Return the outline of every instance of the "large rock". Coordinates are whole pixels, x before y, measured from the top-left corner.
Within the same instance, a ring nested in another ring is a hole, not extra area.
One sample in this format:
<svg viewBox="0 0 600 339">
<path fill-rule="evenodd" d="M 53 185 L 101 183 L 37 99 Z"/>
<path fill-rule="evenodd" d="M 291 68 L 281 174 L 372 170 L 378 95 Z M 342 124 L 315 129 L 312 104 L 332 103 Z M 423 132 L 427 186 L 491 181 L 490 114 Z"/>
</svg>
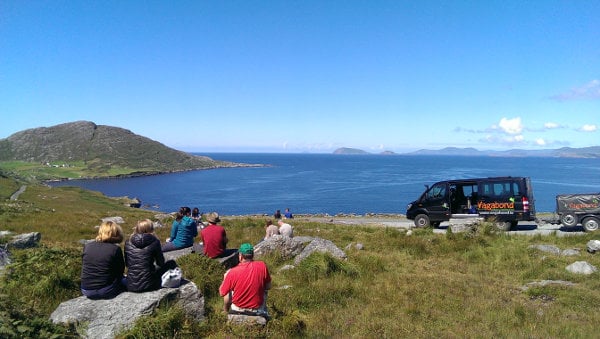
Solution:
<svg viewBox="0 0 600 339">
<path fill-rule="evenodd" d="M 598 251 L 600 251 L 600 240 L 589 240 L 587 244 L 587 251 L 590 253 L 594 253 Z"/>
<path fill-rule="evenodd" d="M 196 243 L 193 246 L 173 251 L 163 252 L 165 260 L 175 260 L 183 256 L 191 254 L 203 255 L 203 246 Z M 224 267 L 228 269 L 236 266 L 239 262 L 237 253 L 238 253 L 237 249 L 227 249 L 224 257 L 214 259 L 221 263 Z"/>
<path fill-rule="evenodd" d="M 251 327 L 263 327 L 267 324 L 267 319 L 261 316 L 238 315 L 236 314 L 228 314 L 228 322 L 235 325 L 241 325 Z"/>
<path fill-rule="evenodd" d="M 567 270 L 572 273 L 589 275 L 597 271 L 596 267 L 590 264 L 585 261 L 578 261 L 571 264 L 566 267 Z"/>
<path fill-rule="evenodd" d="M 275 235 L 261 242 L 254 246 L 255 250 L 254 249 L 255 258 L 259 258 L 262 256 L 272 253 L 279 253 L 284 260 L 290 259 L 295 257 L 300 254 L 303 250 L 304 246 L 304 238 L 300 237 L 286 237 L 279 235 Z"/>
<path fill-rule="evenodd" d="M 345 253 L 340 249 L 331 241 L 319 238 L 316 238 L 310 242 L 298 256 L 297 255 L 293 262 L 297 265 L 302 261 L 315 252 L 328 253 L 335 257 L 339 259 L 346 259 L 347 257 Z"/>
<path fill-rule="evenodd" d="M 540 251 L 549 253 L 553 254 L 558 255 L 561 253 L 561 249 L 554 245 L 539 244 L 537 245 L 530 245 L 529 248 L 531 248 L 536 249 Z"/>
<path fill-rule="evenodd" d="M 74 325 L 81 336 L 85 338 L 114 338 L 119 332 L 131 328 L 140 317 L 152 314 L 160 305 L 166 305 L 168 301 L 175 301 L 175 306 L 180 307 L 192 318 L 196 321 L 202 321 L 204 317 L 204 297 L 193 282 L 184 281 L 179 288 L 163 288 L 156 291 L 140 293 L 125 292 L 112 299 L 106 300 L 91 300 L 84 296 L 62 302 L 55 311 L 51 314 L 50 319 L 53 323 L 69 325 Z"/>
<path fill-rule="evenodd" d="M 9 249 L 11 248 L 22 249 L 36 247 L 39 243 L 41 239 L 41 234 L 38 232 L 32 232 L 30 233 L 26 233 L 13 236 L 11 240 L 7 244 Z"/>
</svg>

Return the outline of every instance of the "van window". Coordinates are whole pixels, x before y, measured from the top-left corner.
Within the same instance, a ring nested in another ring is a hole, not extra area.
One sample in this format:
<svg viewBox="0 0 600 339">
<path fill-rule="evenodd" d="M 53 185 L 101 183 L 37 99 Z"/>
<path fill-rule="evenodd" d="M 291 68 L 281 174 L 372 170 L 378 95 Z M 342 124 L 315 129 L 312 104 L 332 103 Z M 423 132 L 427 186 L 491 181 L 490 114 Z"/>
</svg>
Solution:
<svg viewBox="0 0 600 339">
<path fill-rule="evenodd" d="M 484 183 L 482 184 L 483 194 L 486 196 L 498 198 L 509 197 L 516 195 L 521 195 L 518 183 L 511 181 L 502 181 L 498 182 Z"/>
<path fill-rule="evenodd" d="M 444 184 L 436 184 L 427 191 L 426 198 L 427 199 L 438 199 L 443 198 L 446 194 L 446 185 Z"/>
</svg>

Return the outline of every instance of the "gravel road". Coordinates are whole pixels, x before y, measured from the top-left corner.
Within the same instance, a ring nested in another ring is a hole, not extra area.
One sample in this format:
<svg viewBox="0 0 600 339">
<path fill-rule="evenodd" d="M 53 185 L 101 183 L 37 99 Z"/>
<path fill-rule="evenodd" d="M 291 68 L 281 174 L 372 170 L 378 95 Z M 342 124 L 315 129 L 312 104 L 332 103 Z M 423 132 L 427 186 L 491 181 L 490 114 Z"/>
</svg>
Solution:
<svg viewBox="0 0 600 339">
<path fill-rule="evenodd" d="M 352 226 L 353 225 L 359 225 L 387 227 L 409 229 L 414 227 L 413 221 L 408 219 L 402 215 L 388 215 L 384 216 L 323 216 L 309 216 L 296 218 L 300 220 L 306 220 L 318 222 Z M 521 221 L 515 229 L 506 233 L 516 235 L 550 235 L 554 233 L 558 236 L 569 236 L 582 235 L 586 233 L 582 226 L 570 227 L 564 227 L 559 224 L 553 224 L 546 222 L 537 223 L 532 221 Z M 447 233 L 448 223 L 444 221 L 439 228 L 434 229 L 434 233 Z M 288 221 L 293 224 L 293 219 Z"/>
</svg>

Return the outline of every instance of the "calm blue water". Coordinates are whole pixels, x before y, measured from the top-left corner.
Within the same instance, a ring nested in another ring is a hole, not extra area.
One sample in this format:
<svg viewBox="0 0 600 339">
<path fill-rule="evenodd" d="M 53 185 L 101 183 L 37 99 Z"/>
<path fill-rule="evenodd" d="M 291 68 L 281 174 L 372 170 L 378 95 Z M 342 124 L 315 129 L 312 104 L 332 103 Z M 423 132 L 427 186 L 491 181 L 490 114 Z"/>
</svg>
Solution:
<svg viewBox="0 0 600 339">
<path fill-rule="evenodd" d="M 167 212 L 175 211 L 181 206 L 198 207 L 202 212 L 217 211 L 224 215 L 256 214 L 265 213 L 270 215 L 277 209 L 284 210 L 287 206 L 295 213 L 358 213 L 405 213 L 407 204 L 418 197 L 424 191 L 424 185 L 443 180 L 495 176 L 528 176 L 532 178 L 537 212 L 555 210 L 554 198 L 557 194 L 600 192 L 600 159 L 538 158 L 514 158 L 435 156 L 300 154 L 263 154 L 201 153 L 214 159 L 237 162 L 266 164 L 270 166 L 257 168 L 233 168 L 197 171 L 136 178 L 87 180 L 52 183 L 53 186 L 78 186 L 101 192 L 108 196 L 127 196 L 140 198 L 144 207 Z"/>
</svg>

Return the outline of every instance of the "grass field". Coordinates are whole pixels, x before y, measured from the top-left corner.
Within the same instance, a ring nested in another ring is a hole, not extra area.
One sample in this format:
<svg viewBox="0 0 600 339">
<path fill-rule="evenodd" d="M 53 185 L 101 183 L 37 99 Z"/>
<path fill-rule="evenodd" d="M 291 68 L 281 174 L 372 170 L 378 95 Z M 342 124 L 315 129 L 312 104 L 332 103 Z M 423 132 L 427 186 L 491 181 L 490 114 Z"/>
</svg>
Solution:
<svg viewBox="0 0 600 339">
<path fill-rule="evenodd" d="M 154 315 L 140 320 L 134 329 L 122 334 L 122 338 L 269 337 L 336 337 L 371 338 L 390 337 L 453 338 L 457 337 L 578 338 L 596 337 L 600 316 L 597 310 L 600 299 L 599 273 L 576 276 L 564 268 L 575 261 L 586 261 L 595 266 L 600 266 L 599 256 L 585 252 L 586 242 L 599 236 L 592 233 L 571 237 L 543 236 L 515 236 L 497 232 L 489 225 L 483 224 L 475 232 L 455 234 L 436 234 L 430 229 L 415 229 L 410 236 L 403 229 L 354 225 L 337 225 L 294 219 L 295 234 L 319 237 L 330 240 L 343 250 L 349 244 L 363 243 L 362 251 L 352 247 L 346 251 L 348 258 L 344 262 L 322 254 L 314 254 L 292 270 L 278 271 L 287 262 L 275 255 L 264 258 L 272 273 L 273 289 L 269 294 L 268 305 L 272 318 L 264 329 L 252 332 L 228 325 L 217 290 L 225 270 L 213 261 L 199 255 L 189 255 L 178 260 L 187 278 L 195 282 L 204 293 L 207 320 L 199 324 L 189 321 L 178 308 L 162 309 Z M 21 233 L 35 231 L 42 232 L 42 245 L 34 249 L 14 251 L 12 263 L 0 280 L 0 337 L 68 337 L 74 335 L 68 329 L 52 325 L 47 319 L 60 302 L 79 296 L 79 275 L 81 267 L 81 246 L 77 240 L 93 238 L 101 217 L 120 216 L 126 220 L 123 229 L 128 233 L 138 219 L 155 217 L 153 212 L 125 207 L 120 201 L 77 188 L 51 188 L 40 185 L 29 186 L 16 202 L 7 199 L 21 185 L 8 178 L 0 178 L 0 229 Z M 227 230 L 231 248 L 246 242 L 257 242 L 264 234 L 264 219 L 260 217 L 224 217 L 222 224 Z M 562 249 L 577 248 L 582 251 L 576 256 L 563 256 L 540 252 L 528 246 L 550 243 Z M 561 280 L 573 282 L 573 286 L 550 285 L 522 290 L 522 285 L 539 280 Z M 168 236 L 168 224 L 156 233 L 162 240 Z"/>
</svg>

